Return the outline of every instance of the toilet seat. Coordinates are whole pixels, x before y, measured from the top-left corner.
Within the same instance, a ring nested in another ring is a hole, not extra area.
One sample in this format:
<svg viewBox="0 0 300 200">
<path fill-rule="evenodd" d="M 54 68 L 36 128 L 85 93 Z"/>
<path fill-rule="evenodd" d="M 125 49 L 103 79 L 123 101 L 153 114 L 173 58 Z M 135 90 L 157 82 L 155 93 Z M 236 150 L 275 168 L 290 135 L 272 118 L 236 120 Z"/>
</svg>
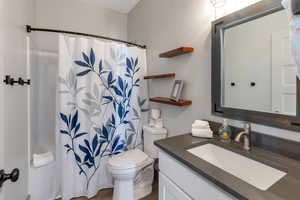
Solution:
<svg viewBox="0 0 300 200">
<path fill-rule="evenodd" d="M 144 136 L 145 152 L 138 149 L 132 150 L 116 155 L 112 156 L 108 161 L 107 166 L 109 171 L 114 179 L 114 189 L 113 200 L 130 200 L 141 199 L 150 194 L 152 190 L 152 186 L 154 175 L 154 161 L 158 156 L 158 149 L 154 146 L 153 142 L 157 140 L 165 138 L 167 134 L 167 130 L 163 128 L 160 129 L 146 126 L 144 128 Z"/>
<path fill-rule="evenodd" d="M 146 163 L 149 163 L 150 159 L 152 160 L 149 156 L 140 150 L 138 149 L 133 149 L 135 150 L 130 150 L 126 152 L 113 156 L 108 162 L 109 167 L 113 170 L 127 170 L 141 167 L 142 166 Z"/>
</svg>

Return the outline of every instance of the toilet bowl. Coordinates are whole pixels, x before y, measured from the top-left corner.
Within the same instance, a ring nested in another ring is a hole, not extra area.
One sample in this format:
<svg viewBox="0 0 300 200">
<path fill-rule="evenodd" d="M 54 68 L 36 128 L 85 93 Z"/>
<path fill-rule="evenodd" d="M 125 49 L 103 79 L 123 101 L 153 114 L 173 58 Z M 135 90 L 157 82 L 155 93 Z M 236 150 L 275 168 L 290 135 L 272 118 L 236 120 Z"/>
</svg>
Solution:
<svg viewBox="0 0 300 200">
<path fill-rule="evenodd" d="M 167 130 L 163 128 L 156 128 L 149 126 L 143 126 L 144 134 L 144 140 L 145 152 L 138 149 L 130 150 L 121 154 L 116 155 L 109 159 L 108 164 L 108 169 L 112 175 L 114 179 L 114 187 L 113 200 L 137 200 L 143 198 L 148 195 L 152 192 L 152 186 L 154 174 L 154 161 L 158 156 L 158 149 L 154 145 L 154 141 L 156 140 L 165 138 L 167 134 Z"/>
<path fill-rule="evenodd" d="M 134 181 L 138 173 L 145 168 L 149 166 L 153 165 L 154 160 L 152 159 L 139 149 L 134 149 L 112 157 L 108 162 L 108 168 L 114 179 L 114 187 L 113 200 L 135 200 L 140 198 L 135 195 Z"/>
</svg>

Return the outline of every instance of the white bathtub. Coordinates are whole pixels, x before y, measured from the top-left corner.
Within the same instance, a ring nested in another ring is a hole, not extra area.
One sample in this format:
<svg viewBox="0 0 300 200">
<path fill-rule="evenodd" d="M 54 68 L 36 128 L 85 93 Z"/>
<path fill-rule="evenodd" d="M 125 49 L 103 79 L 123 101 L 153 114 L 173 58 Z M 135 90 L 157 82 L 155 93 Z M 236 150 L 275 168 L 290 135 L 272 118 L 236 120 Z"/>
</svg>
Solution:
<svg viewBox="0 0 300 200">
<path fill-rule="evenodd" d="M 57 181 L 56 168 L 56 162 L 54 162 L 50 164 L 39 168 L 34 168 L 31 164 L 31 166 L 29 170 L 29 194 L 31 198 L 30 200 L 53 200 L 59 197 L 60 192 L 59 189 L 59 182 Z"/>
</svg>

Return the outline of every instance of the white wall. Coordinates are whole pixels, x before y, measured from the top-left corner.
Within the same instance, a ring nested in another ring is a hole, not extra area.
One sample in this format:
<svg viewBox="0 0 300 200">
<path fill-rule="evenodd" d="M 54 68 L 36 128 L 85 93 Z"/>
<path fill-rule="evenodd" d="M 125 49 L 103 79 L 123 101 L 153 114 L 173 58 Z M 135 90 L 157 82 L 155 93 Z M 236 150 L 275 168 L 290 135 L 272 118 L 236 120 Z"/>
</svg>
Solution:
<svg viewBox="0 0 300 200">
<path fill-rule="evenodd" d="M 191 0 L 187 1 L 177 0 L 166 0 L 162 1 L 158 0 L 142 0 L 130 13 L 128 17 L 128 32 L 129 40 L 135 40 L 142 44 L 147 44 L 148 73 L 153 74 L 171 72 L 176 72 L 176 79 L 183 79 L 185 83 L 182 97 L 193 101 L 193 105 L 185 108 L 181 108 L 167 105 L 152 104 L 153 107 L 160 108 L 163 112 L 164 123 L 171 135 L 175 135 L 189 132 L 192 123 L 195 119 L 206 118 L 210 115 L 210 72 L 211 40 L 210 29 L 214 11 L 209 1 Z M 163 79 L 161 80 L 154 80 L 150 82 L 150 97 L 158 96 L 170 97 L 172 86 L 174 80 Z M 158 55 L 165 51 L 180 47 L 181 46 L 191 46 L 195 48 L 195 52 L 191 54 L 169 59 L 158 58 Z"/>
<path fill-rule="evenodd" d="M 3 89 L 3 96 L 1 96 L 1 104 L 3 104 L 3 108 L 0 113 L 3 118 L 2 135 L 3 143 L 1 147 L 2 148 L 4 157 L 1 156 L 6 172 L 10 172 L 14 168 L 20 168 L 20 180 L 16 183 L 7 182 L 3 188 L 5 200 L 26 199 L 27 193 L 28 168 L 27 163 L 28 162 L 27 155 L 28 142 L 27 137 L 27 129 L 28 125 L 27 116 L 27 108 L 28 87 L 14 86 L 15 87 L 6 86 L 2 83 L 0 87 Z M 34 0 L 23 1 L 25 0 L 1 0 L 1 47 L 4 50 L 0 52 L 2 65 L 1 66 L 4 75 L 8 74 L 15 78 L 21 77 L 23 78 L 27 78 L 26 56 L 26 38 L 27 34 L 25 30 L 25 24 L 34 22 Z M 2 81 L 3 75 L 1 75 L 1 83 Z"/>
<path fill-rule="evenodd" d="M 223 0 L 227 3 L 224 6 L 216 8 L 215 13 L 215 18 L 219 18 L 223 16 L 234 12 L 250 5 L 256 3 L 260 1 L 261 0 Z"/>
<path fill-rule="evenodd" d="M 176 72 L 176 79 L 183 79 L 186 83 L 182 97 L 193 100 L 193 105 L 186 108 L 179 108 L 172 106 L 156 104 L 151 104 L 152 107 L 159 108 L 163 111 L 163 117 L 165 121 L 165 127 L 168 129 L 171 136 L 190 132 L 191 125 L 194 120 L 206 118 L 218 121 L 222 120 L 211 115 L 211 86 L 210 82 L 211 66 L 211 37 L 210 32 L 211 26 L 211 22 L 214 18 L 214 10 L 209 0 L 191 0 L 187 1 L 177 0 L 143 0 L 129 13 L 128 20 L 128 34 L 129 40 L 135 40 L 140 43 L 147 45 L 148 72 L 152 74 L 170 72 Z M 293 140 L 300 141 L 300 134 L 294 132 L 258 125 L 253 125 L 253 129 L 268 134 Z M 150 96 L 169 96 L 173 82 L 169 80 L 153 80 L 150 84 Z M 159 53 L 175 48 L 181 46 L 191 46 L 195 48 L 195 52 L 191 54 L 178 57 L 171 59 L 163 59 L 158 57 Z M 232 124 L 238 126 L 242 126 L 242 123 L 232 120 Z"/>
<path fill-rule="evenodd" d="M 127 40 L 127 16 L 128 15 L 113 11 L 109 9 L 101 8 L 95 1 L 69 0 L 36 0 L 36 26 L 40 27 L 58 29 L 87 33 L 106 36 L 114 38 L 122 39 Z M 57 49 L 57 38 L 56 34 L 52 34 L 42 33 L 42 38 L 39 38 L 39 42 L 42 48 L 46 47 L 55 50 Z"/>
</svg>

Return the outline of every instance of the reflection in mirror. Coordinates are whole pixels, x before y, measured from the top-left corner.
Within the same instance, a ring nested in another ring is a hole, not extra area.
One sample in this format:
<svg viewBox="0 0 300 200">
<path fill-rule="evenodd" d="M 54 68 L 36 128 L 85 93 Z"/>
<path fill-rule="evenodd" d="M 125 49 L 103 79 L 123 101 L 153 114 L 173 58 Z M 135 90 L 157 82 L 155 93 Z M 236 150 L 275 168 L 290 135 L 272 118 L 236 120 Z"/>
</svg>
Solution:
<svg viewBox="0 0 300 200">
<path fill-rule="evenodd" d="M 228 25 L 223 30 L 222 59 L 222 106 L 224 107 L 273 113 L 296 116 L 296 67 L 291 52 L 288 18 L 286 12 L 282 10 L 277 12 L 251 20 L 247 19 L 244 23 L 239 22 L 235 24 Z"/>
</svg>

